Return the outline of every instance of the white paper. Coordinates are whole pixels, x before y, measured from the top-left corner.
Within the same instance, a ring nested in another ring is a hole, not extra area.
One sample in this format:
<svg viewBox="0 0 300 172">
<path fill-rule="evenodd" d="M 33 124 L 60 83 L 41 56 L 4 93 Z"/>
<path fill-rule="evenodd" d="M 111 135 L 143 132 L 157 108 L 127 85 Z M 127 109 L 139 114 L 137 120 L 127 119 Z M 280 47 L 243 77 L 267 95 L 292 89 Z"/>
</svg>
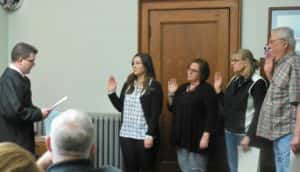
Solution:
<svg viewBox="0 0 300 172">
<path fill-rule="evenodd" d="M 242 146 L 239 146 L 238 149 L 238 172 L 257 172 L 258 170 L 259 163 L 259 159 L 260 149 L 254 147 L 250 147 L 250 149 L 246 151 L 243 150 Z"/>
<path fill-rule="evenodd" d="M 300 170 L 300 153 L 294 154 L 291 150 L 291 167 L 290 165 L 291 169 L 291 172 L 299 172 Z"/>
<path fill-rule="evenodd" d="M 66 101 L 68 97 L 66 96 L 64 97 L 59 100 L 49 108 L 52 110 L 54 109 L 65 101 Z"/>
</svg>

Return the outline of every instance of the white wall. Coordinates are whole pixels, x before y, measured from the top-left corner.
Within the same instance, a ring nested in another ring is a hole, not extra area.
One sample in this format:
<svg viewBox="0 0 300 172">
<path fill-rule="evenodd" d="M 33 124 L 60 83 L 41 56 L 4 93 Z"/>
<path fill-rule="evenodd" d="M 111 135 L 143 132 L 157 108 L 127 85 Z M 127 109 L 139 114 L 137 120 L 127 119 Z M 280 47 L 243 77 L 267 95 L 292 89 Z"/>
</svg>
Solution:
<svg viewBox="0 0 300 172">
<path fill-rule="evenodd" d="M 243 48 L 247 48 L 251 50 L 256 58 L 262 57 L 264 52 L 263 48 L 266 43 L 267 43 L 268 21 L 268 11 L 269 7 L 295 6 L 300 6 L 300 0 L 243 0 L 242 3 L 242 46 Z"/>
<path fill-rule="evenodd" d="M 86 1 L 62 0 L 31 0 L 29 1 L 24 1 L 23 6 L 16 12 L 9 14 L 9 50 L 13 47 L 16 42 L 23 41 L 31 43 L 36 46 L 39 50 L 35 67 L 30 75 L 32 81 L 33 99 L 34 103 L 40 106 L 48 106 L 63 96 L 67 95 L 70 99 L 60 108 L 63 109 L 71 107 L 76 108 L 91 112 L 115 112 L 107 98 L 106 83 L 109 75 L 114 74 L 117 78 L 120 88 L 122 83 L 125 79 L 131 68 L 131 59 L 137 50 L 137 23 L 138 11 L 137 0 L 124 1 L 116 0 L 92 0 Z"/>
<path fill-rule="evenodd" d="M 69 100 L 60 109 L 72 107 L 79 108 L 91 112 L 115 112 L 108 100 L 106 93 L 106 82 L 109 75 L 112 74 L 116 75 L 120 87 L 130 70 L 130 60 L 137 50 L 137 39 L 138 29 L 137 22 L 138 13 L 137 0 L 129 0 L 125 1 L 115 0 L 92 0 L 86 1 L 62 0 L 31 0 L 29 1 L 24 1 L 23 6 L 15 12 L 8 14 L 8 50 L 10 51 L 15 43 L 21 41 L 25 41 L 36 45 L 40 52 L 37 58 L 37 64 L 30 75 L 32 82 L 34 103 L 40 106 L 47 106 L 54 102 L 61 97 L 65 95 L 69 96 Z M 279 1 L 261 0 L 243 0 L 242 15 L 242 47 L 251 49 L 257 58 L 263 55 L 263 47 L 267 41 L 268 13 L 268 8 L 276 6 L 300 6 L 300 0 L 283 0 Z M 5 42 L 1 39 L 0 48 L 4 50 L 5 55 Z M 0 21 L 6 21 L 5 15 L 0 12 Z M 0 31 L 6 30 L 1 24 Z M 1 35 L 7 40 L 6 35 Z"/>
<path fill-rule="evenodd" d="M 0 74 L 1 74 L 7 65 L 8 61 L 8 56 L 7 49 L 8 43 L 7 45 L 8 39 L 8 19 L 7 14 L 0 6 Z"/>
</svg>

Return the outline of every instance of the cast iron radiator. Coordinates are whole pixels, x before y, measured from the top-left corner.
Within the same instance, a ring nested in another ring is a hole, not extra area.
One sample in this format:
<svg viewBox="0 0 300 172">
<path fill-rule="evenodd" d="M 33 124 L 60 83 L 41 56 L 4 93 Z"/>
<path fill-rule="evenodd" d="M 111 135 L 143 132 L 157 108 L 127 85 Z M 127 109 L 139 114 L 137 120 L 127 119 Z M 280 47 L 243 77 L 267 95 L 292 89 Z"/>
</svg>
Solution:
<svg viewBox="0 0 300 172">
<path fill-rule="evenodd" d="M 90 113 L 94 126 L 96 132 L 95 133 L 96 152 L 94 156 L 94 163 L 95 167 L 100 167 L 104 165 L 111 165 L 115 167 L 121 168 L 122 166 L 122 158 L 119 141 L 119 133 L 121 122 L 121 118 L 120 114 L 108 114 Z"/>
</svg>

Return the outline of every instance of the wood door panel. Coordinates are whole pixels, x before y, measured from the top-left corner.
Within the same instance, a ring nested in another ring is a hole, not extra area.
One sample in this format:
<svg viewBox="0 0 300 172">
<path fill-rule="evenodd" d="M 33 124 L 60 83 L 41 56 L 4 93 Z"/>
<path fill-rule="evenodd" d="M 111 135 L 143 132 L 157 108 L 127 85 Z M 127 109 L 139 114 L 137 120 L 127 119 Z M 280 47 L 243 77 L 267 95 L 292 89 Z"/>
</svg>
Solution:
<svg viewBox="0 0 300 172">
<path fill-rule="evenodd" d="M 217 70 L 226 74 L 225 79 L 227 79 L 228 65 L 229 67 L 228 58 L 229 47 L 228 42 L 229 42 L 228 33 L 228 10 L 187 10 L 177 11 L 175 10 L 171 12 L 153 12 L 150 14 L 151 30 L 150 53 L 155 59 L 154 61 L 157 71 L 159 79 L 165 82 L 167 81 L 161 77 L 165 72 L 172 71 L 185 71 L 186 63 L 190 62 L 192 59 L 200 57 L 208 61 L 210 65 L 213 74 Z M 169 67 L 171 66 L 175 69 L 168 70 L 163 67 L 165 66 Z M 165 58 L 172 64 L 162 62 Z M 182 76 L 179 76 L 179 80 L 183 82 Z M 174 58 L 178 60 L 172 60 L 169 58 Z M 164 66 L 160 65 L 164 63 Z M 163 69 L 165 71 L 159 71 Z M 183 60 L 185 64 L 183 65 Z"/>
<path fill-rule="evenodd" d="M 193 24 L 178 24 L 171 26 L 165 25 L 162 29 L 163 36 L 162 37 L 162 41 L 161 56 L 160 60 L 163 60 L 162 64 L 163 64 L 161 75 L 162 75 L 161 81 L 166 82 L 170 78 L 176 76 L 180 84 L 186 81 L 186 69 L 189 62 L 196 58 L 200 57 L 208 61 L 209 65 L 216 66 L 216 58 L 210 58 L 213 57 L 217 57 L 217 51 L 205 51 L 213 47 L 217 44 L 216 34 L 216 27 L 215 23 L 195 23 Z M 205 32 L 208 28 L 209 32 Z M 202 42 L 205 40 L 205 43 Z"/>
<path fill-rule="evenodd" d="M 179 84 L 186 82 L 186 69 L 188 64 L 194 59 L 200 57 L 208 61 L 211 71 L 209 82 L 212 82 L 213 75 L 217 70 L 224 74 L 225 82 L 230 77 L 229 62 L 229 57 L 230 53 L 239 48 L 239 0 L 218 0 L 214 1 L 202 0 L 203 1 L 177 2 L 146 2 L 141 4 L 139 38 L 139 50 L 143 52 L 147 52 L 152 56 L 154 65 L 157 75 L 157 79 L 162 83 L 164 94 L 164 106 L 160 123 L 161 133 L 160 158 L 160 171 L 176 171 L 176 156 L 174 148 L 170 144 L 170 135 L 172 116 L 168 111 L 166 107 L 167 97 L 167 81 L 171 78 L 176 78 Z"/>
</svg>

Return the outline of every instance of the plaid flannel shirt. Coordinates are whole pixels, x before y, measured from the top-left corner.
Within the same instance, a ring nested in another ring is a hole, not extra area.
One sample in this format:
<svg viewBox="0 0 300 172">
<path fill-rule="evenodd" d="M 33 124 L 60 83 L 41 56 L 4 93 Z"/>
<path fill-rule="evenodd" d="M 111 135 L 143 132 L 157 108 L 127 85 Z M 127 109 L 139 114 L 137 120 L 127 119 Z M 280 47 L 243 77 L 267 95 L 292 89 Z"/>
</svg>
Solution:
<svg viewBox="0 0 300 172">
<path fill-rule="evenodd" d="M 257 135 L 266 138 L 270 140 L 275 140 L 289 133 L 292 133 L 294 129 L 296 120 L 296 107 L 300 100 L 300 57 L 294 54 L 289 53 L 281 59 L 275 64 L 275 68 L 272 79 L 265 98 L 261 108 L 258 124 L 257 131 Z"/>
</svg>

